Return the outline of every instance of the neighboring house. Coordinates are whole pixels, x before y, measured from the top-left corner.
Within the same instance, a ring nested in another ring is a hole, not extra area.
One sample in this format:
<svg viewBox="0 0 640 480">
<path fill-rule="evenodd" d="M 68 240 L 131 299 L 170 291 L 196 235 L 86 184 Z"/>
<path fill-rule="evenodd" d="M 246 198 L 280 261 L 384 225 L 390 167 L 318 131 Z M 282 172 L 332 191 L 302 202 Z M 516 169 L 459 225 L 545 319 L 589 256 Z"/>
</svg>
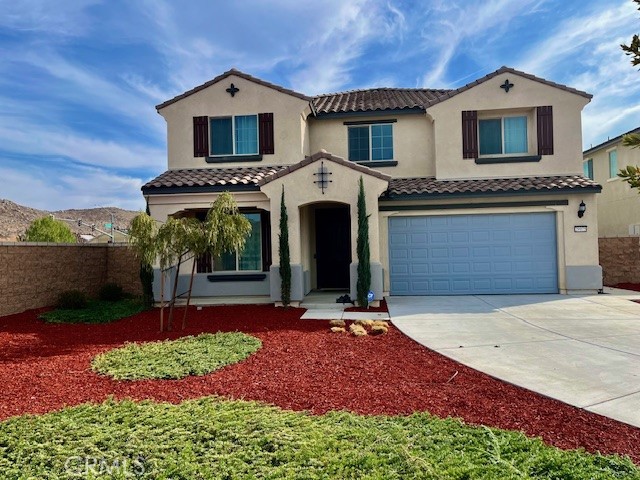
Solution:
<svg viewBox="0 0 640 480">
<path fill-rule="evenodd" d="M 125 233 L 114 229 L 113 232 L 113 239 L 110 234 L 104 233 L 97 234 L 89 243 L 128 243 L 130 237 Z"/>
<path fill-rule="evenodd" d="M 281 191 L 286 193 L 292 270 L 292 301 L 300 301 L 313 289 L 343 289 L 355 297 L 358 180 L 363 178 L 369 219 L 372 285 L 376 300 L 385 295 L 423 295 L 594 292 L 602 287 L 602 273 L 598 263 L 596 195 L 602 187 L 582 175 L 581 144 L 581 111 L 592 95 L 504 67 L 457 90 L 374 88 L 311 97 L 272 84 L 233 69 L 156 107 L 168 127 L 168 170 L 142 187 L 151 215 L 162 222 L 169 216 L 203 216 L 211 203 L 221 191 L 231 191 L 254 228 L 244 252 L 199 259 L 193 293 L 197 296 L 269 296 L 276 303 L 280 298 L 278 244 Z M 180 292 L 188 286 L 188 274 L 183 275 Z"/>
<path fill-rule="evenodd" d="M 613 237 L 640 236 L 640 196 L 637 189 L 633 189 L 630 185 L 617 175 L 620 170 L 630 165 L 635 166 L 640 166 L 640 149 L 622 146 L 623 134 L 600 144 L 583 152 L 583 166 L 585 175 L 602 185 L 602 193 L 598 197 L 598 229 L 600 237 Z M 640 133 L 639 127 L 626 133 Z"/>
</svg>

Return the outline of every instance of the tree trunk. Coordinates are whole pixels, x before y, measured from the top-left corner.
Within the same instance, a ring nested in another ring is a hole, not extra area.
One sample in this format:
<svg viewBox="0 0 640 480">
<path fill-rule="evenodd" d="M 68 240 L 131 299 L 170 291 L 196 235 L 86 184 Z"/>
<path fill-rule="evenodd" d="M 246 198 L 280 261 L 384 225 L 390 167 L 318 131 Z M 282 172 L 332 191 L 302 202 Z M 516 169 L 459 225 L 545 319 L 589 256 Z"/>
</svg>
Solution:
<svg viewBox="0 0 640 480">
<path fill-rule="evenodd" d="M 174 309 L 177 295 L 177 290 L 179 278 L 179 273 L 182 260 L 184 254 L 182 254 L 178 257 L 178 261 L 176 267 L 176 272 L 174 281 L 169 313 L 167 328 L 168 332 L 172 330 L 173 318 Z"/>
<path fill-rule="evenodd" d="M 182 323 L 182 330 L 184 330 L 186 326 L 186 320 L 188 309 L 190 302 L 194 277 L 197 259 L 194 255 L 193 260 L 192 268 L 191 272 L 189 288 L 187 301 L 184 313 Z"/>
<path fill-rule="evenodd" d="M 161 283 L 160 306 L 160 332 L 163 332 L 164 328 L 164 310 L 165 306 L 164 299 L 164 290 L 165 278 L 165 274 L 163 270 L 160 270 L 161 276 Z"/>
</svg>

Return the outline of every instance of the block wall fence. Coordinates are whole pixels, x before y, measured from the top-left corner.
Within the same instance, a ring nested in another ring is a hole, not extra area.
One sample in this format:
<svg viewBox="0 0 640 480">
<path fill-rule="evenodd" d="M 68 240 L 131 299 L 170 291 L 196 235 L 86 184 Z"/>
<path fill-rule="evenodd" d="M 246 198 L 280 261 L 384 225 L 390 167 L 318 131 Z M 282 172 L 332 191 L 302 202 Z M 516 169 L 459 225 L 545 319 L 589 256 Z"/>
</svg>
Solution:
<svg viewBox="0 0 640 480">
<path fill-rule="evenodd" d="M 64 244 L 42 243 L 5 242 L 0 244 L 0 316 L 9 315 L 30 309 L 53 306 L 61 292 L 74 289 L 83 291 L 91 296 L 96 296 L 103 284 L 111 282 L 121 285 L 125 291 L 134 295 L 142 295 L 139 277 L 139 263 L 131 249 L 125 244 Z"/>
<path fill-rule="evenodd" d="M 604 285 L 611 286 L 621 283 L 640 283 L 640 237 L 601 237 L 599 240 L 599 254 L 600 264 L 603 269 Z"/>
</svg>

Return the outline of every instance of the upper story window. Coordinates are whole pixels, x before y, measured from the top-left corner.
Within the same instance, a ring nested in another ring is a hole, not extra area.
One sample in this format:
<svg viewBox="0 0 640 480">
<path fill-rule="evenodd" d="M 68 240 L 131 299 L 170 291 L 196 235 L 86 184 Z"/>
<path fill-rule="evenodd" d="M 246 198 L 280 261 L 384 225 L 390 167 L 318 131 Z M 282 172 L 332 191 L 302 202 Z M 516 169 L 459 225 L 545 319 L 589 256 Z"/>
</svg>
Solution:
<svg viewBox="0 0 640 480">
<path fill-rule="evenodd" d="M 254 115 L 218 116 L 214 117 L 204 116 L 193 117 L 193 157 L 205 157 L 207 163 L 255 161 L 261 160 L 263 154 L 275 154 L 274 137 L 274 113 L 261 113 Z"/>
<path fill-rule="evenodd" d="M 391 123 L 377 124 L 348 126 L 348 142 L 349 160 L 354 161 L 384 161 L 393 160 L 393 128 Z"/>
<path fill-rule="evenodd" d="M 583 165 L 584 175 L 592 180 L 594 179 L 593 163 L 593 159 L 589 159 L 585 161 L 584 160 Z"/>
<path fill-rule="evenodd" d="M 554 155 L 553 106 L 541 106 L 533 108 L 485 111 L 469 110 L 462 111 L 462 158 L 467 159 L 475 159 L 475 163 L 482 164 L 520 162 L 538 162 L 546 155 Z"/>
<path fill-rule="evenodd" d="M 224 117 L 210 118 L 210 136 L 211 156 L 226 155 L 254 155 L 258 154 L 258 115 L 244 115 L 242 116 Z"/>
<path fill-rule="evenodd" d="M 617 149 L 616 151 L 615 149 L 608 152 L 609 166 L 609 178 L 617 178 L 618 168 L 617 153 Z"/>
<path fill-rule="evenodd" d="M 528 152 L 527 116 L 503 116 L 505 117 L 481 119 L 479 121 L 479 143 L 480 155 L 523 154 Z"/>
</svg>

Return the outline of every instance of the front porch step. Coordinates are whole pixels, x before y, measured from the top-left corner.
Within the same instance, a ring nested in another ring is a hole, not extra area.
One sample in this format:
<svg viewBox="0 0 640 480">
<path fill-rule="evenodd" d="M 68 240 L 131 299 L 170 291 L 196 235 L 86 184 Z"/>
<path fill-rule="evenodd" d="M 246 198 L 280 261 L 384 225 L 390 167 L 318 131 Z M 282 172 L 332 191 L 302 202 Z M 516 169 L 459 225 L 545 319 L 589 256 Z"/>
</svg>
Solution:
<svg viewBox="0 0 640 480">
<path fill-rule="evenodd" d="M 352 307 L 352 304 L 332 303 L 320 303 L 304 302 L 304 301 L 300 304 L 300 308 L 304 308 L 308 310 L 321 310 L 344 311 L 345 308 Z"/>
</svg>

